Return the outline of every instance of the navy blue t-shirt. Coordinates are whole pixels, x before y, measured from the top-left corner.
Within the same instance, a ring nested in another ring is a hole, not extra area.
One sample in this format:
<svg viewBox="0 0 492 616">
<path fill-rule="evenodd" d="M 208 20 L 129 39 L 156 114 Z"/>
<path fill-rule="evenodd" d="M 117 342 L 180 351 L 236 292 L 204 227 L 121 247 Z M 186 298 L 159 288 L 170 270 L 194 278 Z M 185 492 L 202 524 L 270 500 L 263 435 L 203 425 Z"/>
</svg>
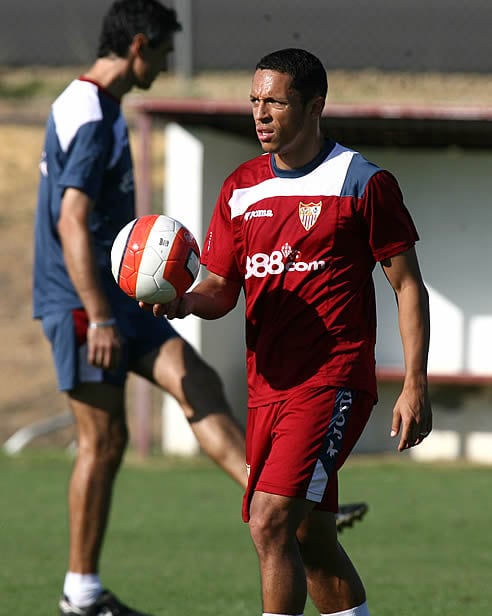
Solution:
<svg viewBox="0 0 492 616">
<path fill-rule="evenodd" d="M 55 101 L 47 122 L 44 149 L 40 165 L 40 178 L 36 216 L 33 295 L 34 317 L 39 319 L 50 313 L 83 307 L 67 272 L 57 227 L 64 191 L 70 187 L 84 191 L 94 202 L 95 206 L 91 215 L 90 225 L 102 282 L 109 299 L 119 302 L 129 300 L 117 286 L 111 274 L 110 255 L 112 243 L 119 230 L 135 217 L 133 169 L 126 122 L 121 112 L 120 103 L 96 84 L 82 78 L 72 82 Z"/>
</svg>

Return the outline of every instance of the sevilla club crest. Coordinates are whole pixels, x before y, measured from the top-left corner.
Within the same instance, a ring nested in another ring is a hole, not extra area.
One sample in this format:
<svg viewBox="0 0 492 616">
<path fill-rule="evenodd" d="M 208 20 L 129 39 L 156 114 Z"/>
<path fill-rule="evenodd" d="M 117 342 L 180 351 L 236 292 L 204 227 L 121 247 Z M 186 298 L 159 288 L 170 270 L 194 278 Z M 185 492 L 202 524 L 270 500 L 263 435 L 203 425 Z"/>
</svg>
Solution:
<svg viewBox="0 0 492 616">
<path fill-rule="evenodd" d="M 317 220 L 320 214 L 322 207 L 322 200 L 317 203 L 307 203 L 299 202 L 299 217 L 300 221 L 304 228 L 308 231 L 313 227 Z"/>
</svg>

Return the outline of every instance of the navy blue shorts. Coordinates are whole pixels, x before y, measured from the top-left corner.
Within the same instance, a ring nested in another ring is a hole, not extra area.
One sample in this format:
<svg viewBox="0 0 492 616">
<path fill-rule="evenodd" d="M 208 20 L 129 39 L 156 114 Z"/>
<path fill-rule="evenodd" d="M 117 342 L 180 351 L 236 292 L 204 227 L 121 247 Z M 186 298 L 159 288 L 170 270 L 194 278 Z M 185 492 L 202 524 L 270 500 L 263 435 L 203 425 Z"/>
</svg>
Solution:
<svg viewBox="0 0 492 616">
<path fill-rule="evenodd" d="M 47 315 L 41 319 L 44 332 L 51 344 L 54 361 L 57 374 L 58 387 L 60 391 L 71 391 L 80 383 L 101 382 L 123 386 L 134 362 L 160 346 L 178 334 L 165 318 L 156 318 L 150 313 L 144 311 L 135 303 L 135 308 L 120 314 L 116 311 L 114 315 L 117 321 L 117 326 L 122 339 L 121 362 L 117 370 L 109 371 L 90 365 L 87 360 L 87 345 L 85 338 L 87 327 L 87 318 L 83 310 L 59 312 Z"/>
</svg>

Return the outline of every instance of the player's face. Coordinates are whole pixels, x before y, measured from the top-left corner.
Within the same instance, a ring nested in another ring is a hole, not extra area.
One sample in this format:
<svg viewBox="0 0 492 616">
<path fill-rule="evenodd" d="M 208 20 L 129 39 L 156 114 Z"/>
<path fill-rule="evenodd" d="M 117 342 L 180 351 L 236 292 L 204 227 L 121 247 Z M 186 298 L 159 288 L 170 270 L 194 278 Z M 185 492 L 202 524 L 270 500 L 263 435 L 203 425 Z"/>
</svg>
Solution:
<svg viewBox="0 0 492 616">
<path fill-rule="evenodd" d="M 274 154 L 277 163 L 281 167 L 302 166 L 304 162 L 304 152 L 312 147 L 312 141 L 317 138 L 317 119 L 313 112 L 313 106 L 311 102 L 304 104 L 298 92 L 291 87 L 292 77 L 285 73 L 263 69 L 259 69 L 254 73 L 250 97 L 257 135 L 264 151 Z"/>
<path fill-rule="evenodd" d="M 135 84 L 138 88 L 145 89 L 149 89 L 159 74 L 167 69 L 167 61 L 169 53 L 173 51 L 173 41 L 171 37 L 156 47 L 151 47 L 146 43 L 142 44 L 140 48 L 134 64 L 134 70 Z"/>
</svg>

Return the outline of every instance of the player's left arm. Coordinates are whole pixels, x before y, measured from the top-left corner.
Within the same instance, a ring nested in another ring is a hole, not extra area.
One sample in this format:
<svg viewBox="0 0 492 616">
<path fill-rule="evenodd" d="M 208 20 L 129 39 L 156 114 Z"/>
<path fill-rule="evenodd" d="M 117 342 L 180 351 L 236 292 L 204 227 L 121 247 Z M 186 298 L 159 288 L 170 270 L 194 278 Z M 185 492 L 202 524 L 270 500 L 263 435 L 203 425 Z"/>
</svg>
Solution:
<svg viewBox="0 0 492 616">
<path fill-rule="evenodd" d="M 432 412 L 428 393 L 427 374 L 427 362 L 429 346 L 430 325 L 428 292 L 423 282 L 415 250 L 411 248 L 405 252 L 382 261 L 381 264 L 386 277 L 394 290 L 398 309 L 399 328 L 402 342 L 405 368 L 405 376 L 402 391 L 394 407 L 391 430 L 391 436 L 395 437 L 400 433 L 398 450 L 402 451 L 418 444 L 429 434 L 432 428 Z"/>
</svg>

